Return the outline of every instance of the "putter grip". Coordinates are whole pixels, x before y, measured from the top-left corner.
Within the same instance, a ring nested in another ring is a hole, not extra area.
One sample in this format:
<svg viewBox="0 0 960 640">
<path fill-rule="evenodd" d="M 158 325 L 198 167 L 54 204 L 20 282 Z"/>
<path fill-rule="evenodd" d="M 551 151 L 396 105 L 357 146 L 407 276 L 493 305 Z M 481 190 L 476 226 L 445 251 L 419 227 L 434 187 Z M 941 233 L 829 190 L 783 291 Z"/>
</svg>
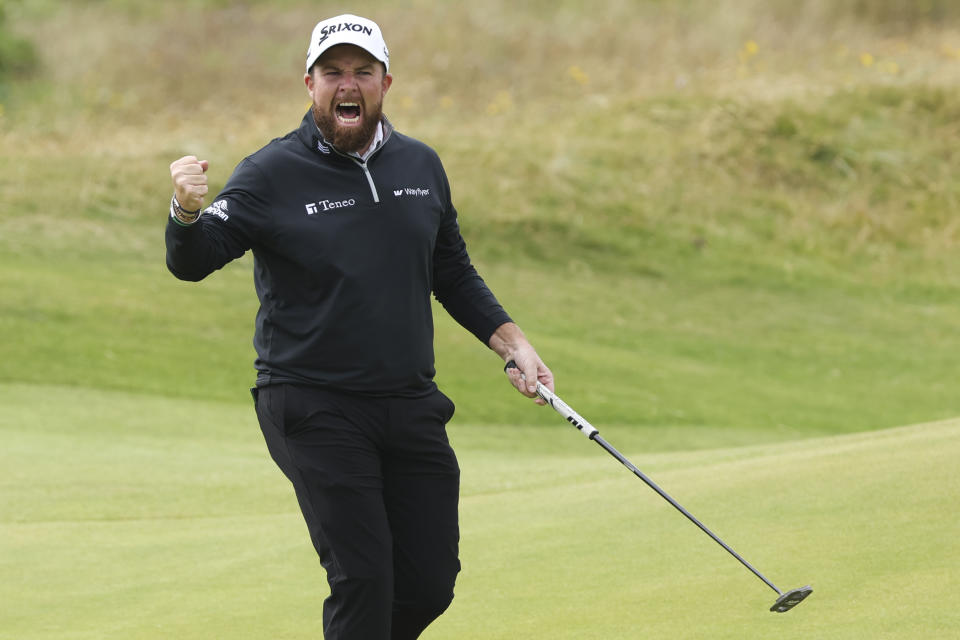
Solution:
<svg viewBox="0 0 960 640">
<path fill-rule="evenodd" d="M 589 439 L 593 440 L 599 431 L 569 406 L 558 396 L 544 385 L 538 381 L 537 384 L 537 394 L 556 411 L 569 422 L 579 430 Z M 509 369 L 514 368 L 518 368 L 514 360 L 509 360 L 504 367 L 505 372 Z"/>
</svg>

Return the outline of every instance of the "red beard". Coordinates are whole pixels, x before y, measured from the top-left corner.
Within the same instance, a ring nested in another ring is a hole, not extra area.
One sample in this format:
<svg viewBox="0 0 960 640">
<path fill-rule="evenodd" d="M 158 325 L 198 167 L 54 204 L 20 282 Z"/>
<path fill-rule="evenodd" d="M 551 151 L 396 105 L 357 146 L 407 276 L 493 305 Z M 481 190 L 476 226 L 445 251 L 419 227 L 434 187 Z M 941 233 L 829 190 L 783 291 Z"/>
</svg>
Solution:
<svg viewBox="0 0 960 640">
<path fill-rule="evenodd" d="M 348 153 L 353 152 L 362 152 L 372 142 L 376 129 L 382 118 L 382 104 L 378 103 L 369 112 L 363 103 L 363 118 L 359 127 L 345 127 L 338 122 L 335 113 L 335 108 L 333 104 L 327 111 L 321 111 L 317 105 L 313 105 L 312 110 L 315 121 L 326 142 L 330 143 L 340 151 Z"/>
</svg>

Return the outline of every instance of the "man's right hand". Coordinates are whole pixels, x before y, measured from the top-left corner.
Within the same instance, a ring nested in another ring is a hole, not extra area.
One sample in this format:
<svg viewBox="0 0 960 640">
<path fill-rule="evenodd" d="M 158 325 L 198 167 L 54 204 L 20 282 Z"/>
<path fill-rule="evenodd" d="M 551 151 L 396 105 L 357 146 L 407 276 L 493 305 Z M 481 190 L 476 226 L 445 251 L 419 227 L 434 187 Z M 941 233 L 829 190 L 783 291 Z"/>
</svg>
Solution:
<svg viewBox="0 0 960 640">
<path fill-rule="evenodd" d="M 177 201 L 184 210 L 191 211 L 200 210 L 203 206 L 203 200 L 208 192 L 208 182 L 206 174 L 209 164 L 207 160 L 199 160 L 194 156 L 185 156 L 173 162 L 170 166 L 171 176 Z"/>
</svg>

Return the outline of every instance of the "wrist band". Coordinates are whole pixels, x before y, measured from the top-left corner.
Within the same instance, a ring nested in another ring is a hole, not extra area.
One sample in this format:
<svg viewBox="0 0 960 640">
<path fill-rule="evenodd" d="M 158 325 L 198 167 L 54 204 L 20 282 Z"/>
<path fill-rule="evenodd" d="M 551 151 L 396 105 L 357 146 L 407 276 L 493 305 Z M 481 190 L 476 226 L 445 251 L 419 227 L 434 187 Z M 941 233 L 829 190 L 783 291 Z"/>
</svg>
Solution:
<svg viewBox="0 0 960 640">
<path fill-rule="evenodd" d="M 202 209 L 198 209 L 194 211 L 185 210 L 178 202 L 174 193 L 171 200 L 170 209 L 173 220 L 182 226 L 191 226 L 200 216 Z"/>
</svg>

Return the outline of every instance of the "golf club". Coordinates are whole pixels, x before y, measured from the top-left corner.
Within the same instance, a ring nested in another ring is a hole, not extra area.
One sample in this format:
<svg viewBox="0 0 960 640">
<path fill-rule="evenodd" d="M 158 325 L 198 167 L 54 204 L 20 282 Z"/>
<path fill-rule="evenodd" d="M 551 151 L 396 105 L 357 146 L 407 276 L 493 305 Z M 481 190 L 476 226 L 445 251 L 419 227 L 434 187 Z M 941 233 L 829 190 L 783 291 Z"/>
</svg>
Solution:
<svg viewBox="0 0 960 640">
<path fill-rule="evenodd" d="M 810 585 L 784 592 L 776 586 L 663 490 L 612 446 L 599 436 L 598 430 L 538 380 L 536 392 L 548 404 L 589 439 L 596 442 L 703 531 L 779 595 L 770 611 L 781 613 L 788 611 L 804 600 L 813 592 Z M 503 369 L 518 368 L 512 359 Z"/>
</svg>

